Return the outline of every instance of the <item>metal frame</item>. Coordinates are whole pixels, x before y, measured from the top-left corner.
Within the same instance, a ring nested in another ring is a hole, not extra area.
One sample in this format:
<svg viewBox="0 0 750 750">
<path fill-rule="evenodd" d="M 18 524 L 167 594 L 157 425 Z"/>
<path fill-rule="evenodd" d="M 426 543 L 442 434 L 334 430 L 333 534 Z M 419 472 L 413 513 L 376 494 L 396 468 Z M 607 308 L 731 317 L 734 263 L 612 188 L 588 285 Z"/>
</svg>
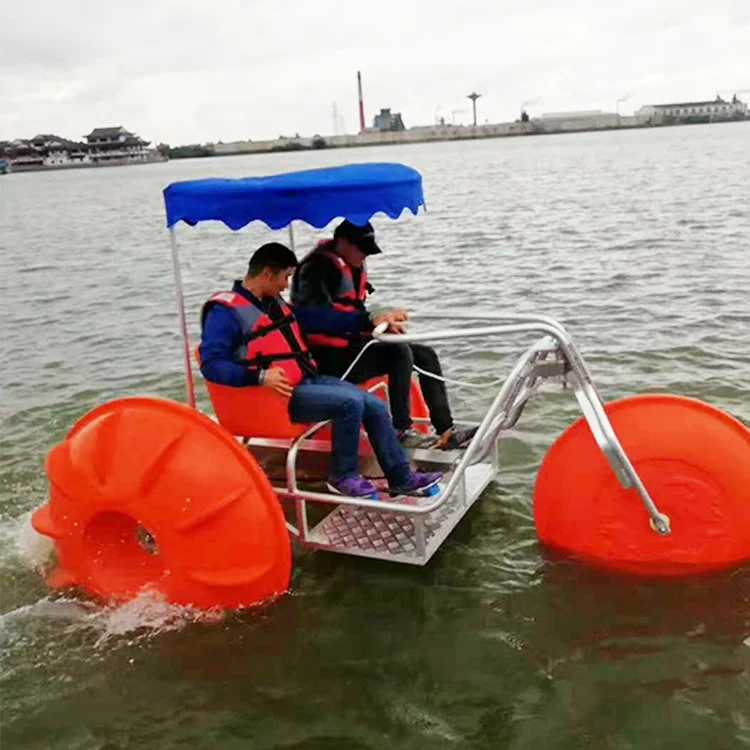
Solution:
<svg viewBox="0 0 750 750">
<path fill-rule="evenodd" d="M 652 528 L 662 536 L 670 533 L 669 518 L 658 509 L 617 438 L 589 372 L 570 335 L 560 323 L 547 316 L 452 312 L 417 316 L 426 321 L 444 320 L 462 321 L 462 326 L 404 334 L 373 334 L 376 341 L 408 343 L 533 333 L 542 335 L 517 361 L 499 390 L 473 438 L 449 473 L 449 478 L 438 494 L 414 504 L 404 503 L 402 497 L 387 501 L 366 499 L 300 489 L 297 480 L 297 460 L 300 450 L 322 450 L 314 437 L 328 422 L 314 424 L 294 440 L 282 443 L 286 452 L 286 487 L 273 487 L 279 498 L 294 501 L 297 526 L 287 523 L 288 530 L 302 545 L 405 562 L 424 564 L 467 511 L 499 470 L 498 438 L 517 423 L 527 402 L 545 380 L 557 378 L 571 388 L 595 440 L 622 486 L 635 489 L 649 514 Z M 414 549 L 412 554 L 389 551 L 364 551 L 351 547 L 335 548 L 316 539 L 316 530 L 327 520 L 344 511 L 352 518 L 381 519 L 408 519 L 409 542 Z M 196 409 L 195 392 L 175 231 L 172 227 L 170 233 L 179 320 L 183 346 L 188 405 Z M 307 502 L 323 504 L 336 507 L 314 530 L 309 527 Z M 293 230 L 290 224 L 290 243 L 294 246 Z M 253 440 L 244 443 L 251 449 Z"/>
<path fill-rule="evenodd" d="M 190 349 L 185 310 L 183 290 L 175 227 L 169 228 L 171 253 L 176 294 L 176 299 L 183 351 L 185 369 L 186 389 L 188 403 L 192 408 L 196 408 L 195 390 L 190 355 Z"/>
<path fill-rule="evenodd" d="M 300 490 L 296 480 L 296 457 L 305 441 L 311 439 L 326 423 L 319 423 L 311 427 L 291 443 L 287 457 L 287 484 L 285 488 L 274 487 L 279 496 L 297 501 L 299 510 L 304 510 L 304 501 L 309 501 L 420 516 L 438 511 L 449 499 L 457 488 L 468 467 L 484 460 L 494 450 L 500 434 L 516 425 L 526 403 L 544 380 L 559 377 L 570 385 L 595 439 L 622 486 L 635 488 L 650 516 L 653 527 L 660 534 L 670 533 L 669 520 L 658 509 L 624 451 L 614 431 L 587 369 L 570 336 L 559 322 L 544 316 L 518 316 L 490 314 L 470 315 L 456 313 L 450 318 L 476 322 L 486 320 L 505 321 L 500 324 L 437 330 L 414 334 L 384 334 L 376 336 L 379 341 L 404 343 L 484 337 L 493 335 L 535 332 L 545 334 L 518 359 L 498 393 L 446 485 L 437 496 L 418 506 L 406 506 L 398 502 L 387 502 Z M 445 319 L 447 315 L 425 315 L 423 319 Z M 306 525 L 304 518 L 299 520 L 304 531 Z"/>
</svg>

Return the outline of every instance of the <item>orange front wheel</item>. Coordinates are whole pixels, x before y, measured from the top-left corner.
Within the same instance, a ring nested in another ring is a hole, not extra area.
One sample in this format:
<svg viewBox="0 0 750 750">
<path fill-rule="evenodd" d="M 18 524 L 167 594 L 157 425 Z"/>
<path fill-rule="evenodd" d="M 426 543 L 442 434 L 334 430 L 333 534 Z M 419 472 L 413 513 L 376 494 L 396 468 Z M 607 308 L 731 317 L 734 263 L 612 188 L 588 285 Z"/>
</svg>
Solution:
<svg viewBox="0 0 750 750">
<path fill-rule="evenodd" d="M 750 430 L 733 417 L 699 400 L 671 395 L 643 395 L 618 400 L 604 407 L 626 453 L 656 505 L 670 519 L 671 533 L 662 537 L 651 528 L 649 515 L 634 488 L 623 489 L 595 442 L 584 419 L 578 420 L 559 437 L 542 462 L 534 492 L 534 515 L 538 535 L 542 543 L 598 565 L 635 573 L 665 576 L 706 572 L 732 566 L 750 560 Z"/>
</svg>

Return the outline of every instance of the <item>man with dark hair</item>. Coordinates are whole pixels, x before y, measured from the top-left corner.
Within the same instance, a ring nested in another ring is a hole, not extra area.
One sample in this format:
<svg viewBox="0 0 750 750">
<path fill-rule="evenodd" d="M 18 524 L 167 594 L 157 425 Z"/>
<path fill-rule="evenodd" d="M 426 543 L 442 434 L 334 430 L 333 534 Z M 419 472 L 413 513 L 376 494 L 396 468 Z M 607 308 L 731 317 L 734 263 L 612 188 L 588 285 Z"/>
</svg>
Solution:
<svg viewBox="0 0 750 750">
<path fill-rule="evenodd" d="M 256 277 L 266 269 L 270 270 L 274 274 L 278 274 L 289 268 L 295 269 L 297 265 L 297 260 L 295 254 L 288 248 L 282 244 L 273 242 L 263 245 L 254 253 L 249 262 L 247 275 L 251 277 Z"/>
<path fill-rule="evenodd" d="M 441 376 L 442 372 L 437 354 L 431 347 L 419 343 L 407 344 L 377 342 L 367 348 L 346 379 L 357 384 L 377 375 L 389 375 L 389 394 L 394 426 L 404 447 L 434 447 L 450 449 L 464 446 L 476 432 L 476 428 L 460 429 L 454 425 L 445 385 L 442 381 L 419 374 L 419 381 L 437 437 L 424 435 L 414 430 L 410 413 L 410 386 L 414 365 L 425 371 Z M 332 240 L 322 243 L 303 259 L 295 273 L 292 285 L 292 300 L 297 310 L 307 308 L 367 311 L 365 303 L 368 293 L 375 291 L 368 281 L 365 263 L 367 257 L 382 252 L 375 240 L 374 230 L 369 222 L 360 227 L 345 219 L 336 229 Z M 361 351 L 366 341 L 360 336 L 345 336 L 330 330 L 321 333 L 309 332 L 308 343 L 322 373 L 339 377 L 344 374 Z M 394 332 L 401 332 L 408 316 L 405 310 L 396 309 L 383 314 Z"/>
<path fill-rule="evenodd" d="M 269 243 L 258 249 L 251 259 L 244 280 L 235 281 L 232 291 L 215 293 L 204 306 L 201 317 L 202 335 L 200 347 L 201 371 L 208 381 L 224 385 L 266 387 L 287 399 L 290 421 L 304 423 L 332 420 L 332 456 L 329 486 L 332 491 L 351 496 L 366 497 L 378 496 L 376 487 L 360 475 L 358 468 L 359 426 L 364 425 L 393 494 L 419 494 L 427 492 L 439 482 L 443 474 L 414 472 L 410 469 L 407 457 L 394 431 L 386 405 L 380 399 L 348 382 L 320 374 L 302 336 L 294 314 L 281 297 L 297 264 L 295 255 L 281 243 Z M 382 322 L 380 315 L 371 320 L 363 311 L 309 310 L 301 312 L 305 328 L 313 332 L 325 330 L 344 336 L 360 332 Z"/>
</svg>

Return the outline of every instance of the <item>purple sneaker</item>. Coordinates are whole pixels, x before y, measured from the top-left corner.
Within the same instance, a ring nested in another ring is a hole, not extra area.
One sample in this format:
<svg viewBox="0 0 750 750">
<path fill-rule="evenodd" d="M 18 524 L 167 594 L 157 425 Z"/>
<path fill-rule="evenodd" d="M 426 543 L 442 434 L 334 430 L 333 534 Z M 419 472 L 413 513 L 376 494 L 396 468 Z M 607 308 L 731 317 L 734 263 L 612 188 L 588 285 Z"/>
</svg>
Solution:
<svg viewBox="0 0 750 750">
<path fill-rule="evenodd" d="M 331 478 L 327 484 L 328 487 L 332 492 L 343 495 L 372 499 L 378 499 L 379 496 L 377 488 L 372 483 L 360 476 L 337 478 Z"/>
<path fill-rule="evenodd" d="M 436 494 L 440 490 L 436 487 L 443 477 L 443 473 L 439 472 L 432 472 L 428 473 L 412 471 L 404 484 L 397 487 L 390 487 L 389 492 L 393 494 L 421 495 L 426 496 Z"/>
</svg>

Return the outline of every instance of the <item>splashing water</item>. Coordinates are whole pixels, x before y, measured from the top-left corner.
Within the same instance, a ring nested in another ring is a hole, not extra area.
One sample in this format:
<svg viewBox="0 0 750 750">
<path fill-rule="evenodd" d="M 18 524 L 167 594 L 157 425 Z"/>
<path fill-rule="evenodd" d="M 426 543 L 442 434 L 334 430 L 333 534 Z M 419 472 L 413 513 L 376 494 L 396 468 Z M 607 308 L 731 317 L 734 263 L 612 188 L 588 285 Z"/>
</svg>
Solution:
<svg viewBox="0 0 750 750">
<path fill-rule="evenodd" d="M 22 605 L 0 615 L 0 628 L 6 636 L 16 627 L 24 629 L 31 620 L 60 620 L 74 626 L 82 626 L 93 629 L 98 635 L 94 645 L 99 648 L 122 636 L 135 635 L 137 640 L 152 638 L 164 632 L 178 630 L 195 623 L 212 624 L 222 620 L 225 614 L 219 609 L 206 611 L 193 607 L 168 603 L 161 592 L 154 590 L 144 590 L 131 600 L 123 603 L 102 604 L 67 594 L 45 596 L 32 603 Z M 54 559 L 54 545 L 51 539 L 38 533 L 31 524 L 31 512 L 2 525 L 1 534 L 6 562 L 12 559 L 16 567 L 31 569 L 41 576 L 48 571 Z"/>
<path fill-rule="evenodd" d="M 52 539 L 37 532 L 31 524 L 32 513 L 30 512 L 20 518 L 20 522 L 16 538 L 16 548 L 18 555 L 36 571 L 42 571 L 49 566 L 53 558 L 54 552 L 54 544 Z"/>
<path fill-rule="evenodd" d="M 26 629 L 30 621 L 58 620 L 75 627 L 80 626 L 93 630 L 97 636 L 94 645 L 96 649 L 115 644 L 118 638 L 128 635 L 127 645 L 133 645 L 134 641 L 148 640 L 166 632 L 180 630 L 191 624 L 214 624 L 224 620 L 224 612 L 220 610 L 205 611 L 192 607 L 168 603 L 158 591 L 144 591 L 128 602 L 102 606 L 90 601 L 68 596 L 58 598 L 47 596 L 31 604 L 21 606 L 0 616 L 0 630 L 7 636 L 15 629 Z"/>
<path fill-rule="evenodd" d="M 100 633 L 94 646 L 101 647 L 122 636 L 135 635 L 136 640 L 148 639 L 169 631 L 179 630 L 191 624 L 213 624 L 222 621 L 225 613 L 221 610 L 201 610 L 197 608 L 169 603 L 160 592 L 153 590 L 144 590 L 133 599 L 123 603 L 106 606 L 89 615 L 86 621 Z"/>
</svg>

